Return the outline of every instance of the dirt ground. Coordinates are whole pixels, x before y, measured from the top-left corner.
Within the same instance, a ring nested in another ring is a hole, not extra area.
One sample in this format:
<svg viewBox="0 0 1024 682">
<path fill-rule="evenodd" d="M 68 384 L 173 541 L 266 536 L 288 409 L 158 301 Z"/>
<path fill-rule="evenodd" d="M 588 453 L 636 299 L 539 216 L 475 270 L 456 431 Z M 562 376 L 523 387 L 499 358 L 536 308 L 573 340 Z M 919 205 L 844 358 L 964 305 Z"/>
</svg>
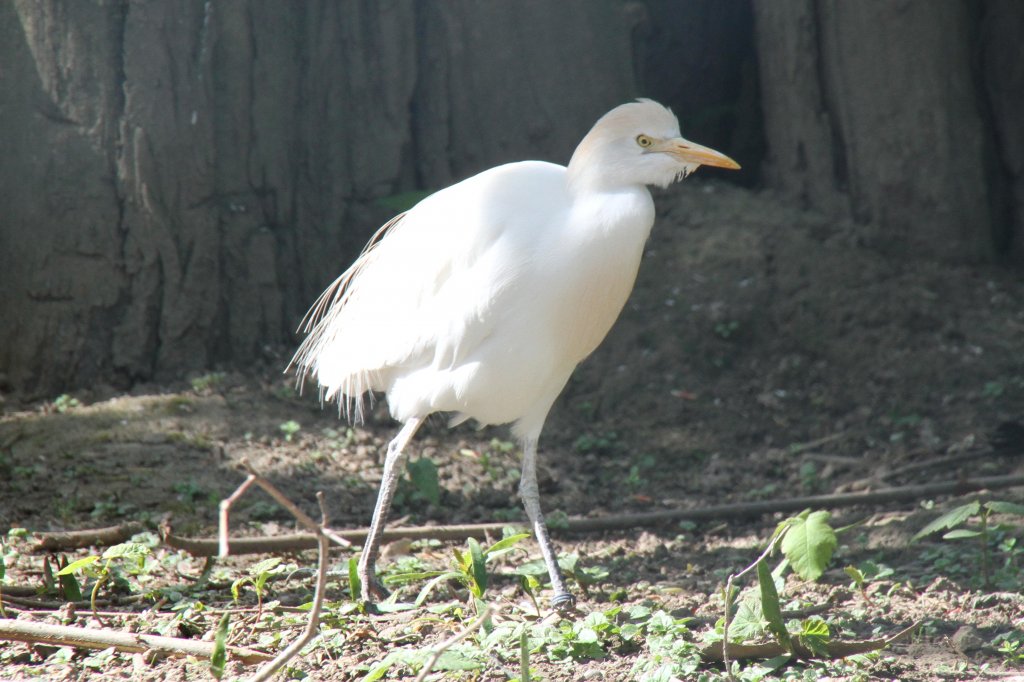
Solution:
<svg viewBox="0 0 1024 682">
<path fill-rule="evenodd" d="M 579 368 L 551 415 L 542 442 L 541 497 L 548 513 L 591 516 L 865 490 L 962 478 L 1024 474 L 1024 274 L 994 267 L 897 260 L 861 244 L 855 227 L 786 206 L 772 195 L 693 180 L 657 196 L 660 212 L 634 295 L 605 344 Z M 153 526 L 168 514 L 178 534 L 210 536 L 216 532 L 217 503 L 242 481 L 237 463 L 244 457 L 312 515 L 315 491 L 325 491 L 334 527 L 365 527 L 375 498 L 381 453 L 396 429 L 379 403 L 367 424 L 349 430 L 333 409 L 294 392 L 294 378 L 282 374 L 290 349 L 275 349 L 264 366 L 185 378 L 175 384 L 138 386 L 128 395 L 100 386 L 41 404 L 23 404 L 6 395 L 0 425 L 0 529 L 27 528 L 30 532 L 98 527 L 136 520 Z M 993 537 L 986 584 L 979 572 L 979 545 L 933 538 L 911 545 L 909 537 L 944 510 L 978 495 L 835 510 L 835 526 L 865 521 L 841 536 L 837 557 L 818 583 L 787 580 L 784 602 L 826 608 L 821 615 L 850 638 L 883 637 L 920 622 L 914 637 L 852 667 L 832 668 L 805 663 L 765 675 L 808 679 L 1013 679 L 1024 659 L 997 649 L 1024 629 L 1024 581 L 1019 572 L 1024 519 L 1008 517 Z M 610 572 L 580 598 L 580 615 L 608 608 L 611 599 L 694 616 L 706 630 L 720 615 L 724 577 L 754 561 L 782 514 L 760 518 L 555 537 L 559 548 Z M 517 452 L 503 428 L 448 427 L 439 416 L 422 430 L 411 455 L 436 462 L 441 486 L 440 504 L 428 504 L 405 486 L 391 518 L 405 525 L 522 520 L 517 493 Z M 7 679 L 209 679 L 205 661 L 167 659 L 149 663 L 127 654 L 97 661 L 84 652 L 55 659 L 55 647 L 0 642 L 0 677 Z M 355 618 L 360 633 L 328 659 L 313 654 L 294 663 L 292 673 L 316 679 L 361 679 L 371 665 L 402 645 L 429 647 L 448 636 L 444 628 L 404 631 L 410 614 Z M 628 680 L 642 647 L 584 661 L 532 661 L 537 680 Z M 232 519 L 238 532 L 253 535 L 289 532 L 295 523 L 263 494 L 251 493 Z M 14 531 L 4 546 L 7 568 L 4 588 L 41 585 L 44 558 Z M 9 616 L 55 623 L 67 616 L 41 603 L 6 601 Z M 195 580 L 203 561 L 180 556 L 171 575 L 150 575 L 153 585 Z M 269 588 L 269 598 L 291 607 L 308 599 L 309 580 Z M 138 627 L 130 614 L 153 604 L 115 601 L 107 618 L 113 627 Z M 844 566 L 888 566 L 863 589 L 853 587 Z M 449 550 L 425 544 L 408 551 L 443 567 Z M 500 598 L 516 604 L 524 599 L 515 580 L 504 580 Z M 990 499 L 1024 502 L 1024 489 L 992 490 Z M 500 668 L 442 679 L 508 679 Z M 224 565 L 236 577 L 259 556 Z M 208 616 L 191 636 L 206 637 L 217 621 Z M 315 552 L 286 557 L 301 566 L 313 566 Z M 230 606 L 231 594 L 221 589 L 220 606 Z M 78 623 L 96 625 L 81 608 Z M 344 600 L 337 582 L 330 600 Z M 706 664 L 707 678 L 722 669 Z M 66 552 L 71 561 L 90 552 Z"/>
</svg>

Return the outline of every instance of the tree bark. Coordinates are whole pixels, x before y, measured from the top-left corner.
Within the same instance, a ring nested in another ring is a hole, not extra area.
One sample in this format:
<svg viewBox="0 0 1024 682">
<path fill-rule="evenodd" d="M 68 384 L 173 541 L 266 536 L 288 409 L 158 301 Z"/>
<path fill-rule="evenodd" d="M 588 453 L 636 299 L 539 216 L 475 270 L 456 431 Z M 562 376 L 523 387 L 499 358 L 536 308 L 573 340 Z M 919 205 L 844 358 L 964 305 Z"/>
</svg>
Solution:
<svg viewBox="0 0 1024 682">
<path fill-rule="evenodd" d="M 976 23 L 966 4 L 957 0 L 903 0 L 899 2 L 846 2 L 835 0 L 785 0 L 754 3 L 769 154 L 767 182 L 815 207 L 841 216 L 850 212 L 862 225 L 867 240 L 892 250 L 946 259 L 990 259 L 995 251 L 992 236 L 1002 217 L 994 213 L 991 183 L 994 141 L 984 119 L 971 51 Z"/>
<path fill-rule="evenodd" d="M 994 239 L 997 249 L 1006 254 L 1006 259 L 1019 266 L 1024 266 L 1024 40 L 1024 4 L 1016 0 L 990 0 L 985 3 L 979 40 L 981 48 L 981 66 L 988 101 L 991 107 L 991 119 L 997 144 L 997 163 L 1005 178 L 1005 184 L 995 184 L 1006 192 L 996 197 L 994 211 L 1004 219 L 994 232 Z"/>
<path fill-rule="evenodd" d="M 243 364 L 262 358 L 265 348 L 287 342 L 309 303 L 346 265 L 370 233 L 392 213 L 374 201 L 417 186 L 436 188 L 495 163 L 529 156 L 565 162 L 574 143 L 604 111 L 632 95 L 630 26 L 617 2 L 425 3 L 396 0 L 219 3 L 185 0 L 154 3 L 9 0 L 0 3 L 0 150 L 4 213 L 0 229 L 0 270 L 5 294 L 0 301 L 0 385 L 41 396 L 103 380 L 124 386 L 145 379 L 169 379 L 225 361 Z"/>
</svg>

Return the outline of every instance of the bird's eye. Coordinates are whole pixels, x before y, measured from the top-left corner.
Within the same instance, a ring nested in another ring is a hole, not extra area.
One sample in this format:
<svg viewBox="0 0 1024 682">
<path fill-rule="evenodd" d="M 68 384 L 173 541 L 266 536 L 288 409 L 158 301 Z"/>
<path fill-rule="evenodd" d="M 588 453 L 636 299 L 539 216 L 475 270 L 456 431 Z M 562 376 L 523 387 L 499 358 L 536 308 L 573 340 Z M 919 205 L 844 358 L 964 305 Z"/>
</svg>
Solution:
<svg viewBox="0 0 1024 682">
<path fill-rule="evenodd" d="M 648 136 L 643 134 L 639 134 L 635 139 L 636 143 L 642 148 L 648 148 L 652 146 L 653 140 Z"/>
</svg>

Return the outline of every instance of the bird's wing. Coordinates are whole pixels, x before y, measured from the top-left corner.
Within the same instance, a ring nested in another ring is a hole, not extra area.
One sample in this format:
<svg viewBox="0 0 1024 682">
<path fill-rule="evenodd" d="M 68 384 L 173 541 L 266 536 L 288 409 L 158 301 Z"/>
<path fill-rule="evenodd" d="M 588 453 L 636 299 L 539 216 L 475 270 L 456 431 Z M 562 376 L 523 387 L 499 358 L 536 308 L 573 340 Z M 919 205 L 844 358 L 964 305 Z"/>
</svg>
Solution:
<svg viewBox="0 0 1024 682">
<path fill-rule="evenodd" d="M 508 218 L 528 212 L 530 204 L 544 203 L 544 193 L 558 195 L 557 189 L 565 176 L 563 167 L 537 162 L 525 162 L 495 168 L 436 193 L 380 229 L 356 262 L 323 293 L 308 314 L 302 328 L 310 332 L 291 363 L 302 373 L 315 373 L 327 399 L 344 396 L 356 399 L 368 390 L 386 390 L 394 373 L 425 366 L 454 366 L 490 334 L 500 313 L 493 304 L 503 289 L 514 284 L 528 263 L 537 241 L 533 231 L 543 229 L 543 222 Z"/>
</svg>

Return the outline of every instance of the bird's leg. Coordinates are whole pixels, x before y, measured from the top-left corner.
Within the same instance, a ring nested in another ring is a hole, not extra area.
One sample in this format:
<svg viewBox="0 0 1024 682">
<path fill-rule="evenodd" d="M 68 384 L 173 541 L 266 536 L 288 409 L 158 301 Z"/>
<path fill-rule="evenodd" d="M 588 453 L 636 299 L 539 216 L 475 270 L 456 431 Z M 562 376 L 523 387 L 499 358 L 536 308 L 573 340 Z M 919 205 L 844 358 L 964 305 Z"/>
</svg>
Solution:
<svg viewBox="0 0 1024 682">
<path fill-rule="evenodd" d="M 360 598 L 364 605 L 372 605 L 375 599 L 385 599 L 388 593 L 376 576 L 375 566 L 380 547 L 380 542 L 390 507 L 397 486 L 399 466 L 403 460 L 404 449 L 423 421 L 421 418 L 413 418 L 404 424 L 396 437 L 389 443 L 385 460 L 382 479 L 371 523 L 358 566 L 358 574 L 361 584 L 361 593 Z"/>
<path fill-rule="evenodd" d="M 537 444 L 536 438 L 528 438 L 523 441 L 524 450 L 520 486 L 520 494 L 547 567 L 554 592 L 551 604 L 557 611 L 567 611 L 572 609 L 576 600 L 568 590 L 563 576 L 557 562 L 557 555 L 552 545 L 540 506 L 538 486 L 536 472 Z"/>
</svg>

